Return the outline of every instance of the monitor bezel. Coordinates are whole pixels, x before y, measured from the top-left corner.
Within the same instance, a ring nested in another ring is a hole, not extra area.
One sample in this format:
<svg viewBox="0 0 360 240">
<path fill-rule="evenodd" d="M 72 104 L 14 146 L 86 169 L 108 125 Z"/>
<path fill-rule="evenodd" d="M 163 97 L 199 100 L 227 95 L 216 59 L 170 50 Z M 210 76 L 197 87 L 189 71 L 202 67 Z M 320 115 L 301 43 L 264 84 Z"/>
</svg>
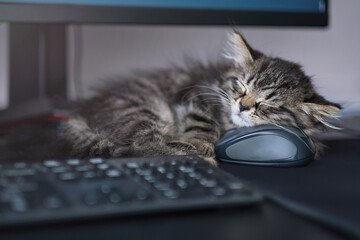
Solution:
<svg viewBox="0 0 360 240">
<path fill-rule="evenodd" d="M 12 22 L 51 23 L 68 23 L 111 24 L 140 24 L 173 25 L 229 25 L 238 26 L 242 25 L 265 26 L 314 26 L 323 27 L 328 25 L 328 1 L 325 0 L 325 12 L 280 12 L 229 10 L 197 9 L 157 8 L 152 8 L 109 6 L 80 5 L 64 4 L 40 4 L 18 3 L 0 3 L 0 21 Z"/>
</svg>

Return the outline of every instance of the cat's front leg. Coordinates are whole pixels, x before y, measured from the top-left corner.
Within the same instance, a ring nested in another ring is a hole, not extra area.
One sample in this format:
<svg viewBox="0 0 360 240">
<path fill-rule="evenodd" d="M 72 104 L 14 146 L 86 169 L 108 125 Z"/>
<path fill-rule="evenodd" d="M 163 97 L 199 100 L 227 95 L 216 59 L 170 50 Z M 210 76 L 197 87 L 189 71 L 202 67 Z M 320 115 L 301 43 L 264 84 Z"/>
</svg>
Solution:
<svg viewBox="0 0 360 240">
<path fill-rule="evenodd" d="M 183 134 L 181 139 L 190 144 L 190 145 L 194 147 L 194 152 L 199 156 L 203 158 L 212 164 L 216 165 L 215 154 L 215 148 L 214 144 L 216 143 L 220 136 L 220 128 L 218 123 L 211 118 L 208 113 L 200 112 L 201 111 L 194 112 L 192 111 L 185 115 L 182 127 Z"/>
<path fill-rule="evenodd" d="M 195 138 L 191 138 L 190 140 L 189 138 L 189 143 L 191 143 L 194 147 L 195 145 L 195 150 L 196 154 L 205 160 L 209 162 L 214 165 L 218 165 L 217 164 L 215 156 L 216 157 L 214 146 L 215 145 L 207 140 Z"/>
</svg>

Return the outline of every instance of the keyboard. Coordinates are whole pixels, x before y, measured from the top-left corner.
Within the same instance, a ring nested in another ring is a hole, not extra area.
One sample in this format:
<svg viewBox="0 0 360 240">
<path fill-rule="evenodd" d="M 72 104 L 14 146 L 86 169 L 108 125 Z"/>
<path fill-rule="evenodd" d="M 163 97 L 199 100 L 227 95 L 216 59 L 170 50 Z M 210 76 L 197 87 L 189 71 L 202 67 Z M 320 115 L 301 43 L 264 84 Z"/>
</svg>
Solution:
<svg viewBox="0 0 360 240">
<path fill-rule="evenodd" d="M 253 190 L 234 177 L 215 167 L 198 157 L 189 155 L 190 156 L 171 156 L 136 158 L 108 159 L 96 158 L 88 159 L 48 160 L 34 163 L 18 162 L 0 165 L 0 227 L 22 224 L 30 224 L 91 219 L 168 211 L 180 211 L 213 207 L 244 206 L 255 205 L 262 201 L 263 197 L 259 192 Z"/>
</svg>

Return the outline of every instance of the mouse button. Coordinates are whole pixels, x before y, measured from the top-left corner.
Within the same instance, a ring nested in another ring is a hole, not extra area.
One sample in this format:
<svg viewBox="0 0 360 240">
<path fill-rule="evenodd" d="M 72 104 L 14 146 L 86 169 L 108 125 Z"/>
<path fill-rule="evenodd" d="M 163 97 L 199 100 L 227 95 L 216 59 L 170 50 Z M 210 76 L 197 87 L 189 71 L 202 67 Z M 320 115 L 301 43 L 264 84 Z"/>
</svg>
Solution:
<svg viewBox="0 0 360 240">
<path fill-rule="evenodd" d="M 228 147 L 225 151 L 227 156 L 235 160 L 261 161 L 285 161 L 290 159 L 294 159 L 297 153 L 297 148 L 294 143 L 278 135 L 268 134 L 266 135 L 256 135 L 252 137 L 247 138 L 237 142 Z"/>
<path fill-rule="evenodd" d="M 272 124 L 261 124 L 263 125 L 259 125 L 252 127 L 254 132 L 254 130 L 258 131 L 271 130 L 269 131 L 274 130 L 282 130 L 284 129 L 276 125 Z"/>
<path fill-rule="evenodd" d="M 315 152 L 315 146 L 313 142 L 308 136 L 303 136 L 305 137 L 301 137 L 301 139 L 305 144 L 307 147 L 309 149 L 314 152 Z"/>
<path fill-rule="evenodd" d="M 308 136 L 307 139 L 308 140 L 311 151 L 315 153 L 316 152 L 316 148 L 314 143 Z"/>
<path fill-rule="evenodd" d="M 307 136 L 303 130 L 299 128 L 290 126 L 283 126 L 283 128 L 285 128 L 289 131 L 288 132 L 296 135 L 302 138 L 307 138 Z M 279 128 L 282 130 L 283 130 L 283 129 Z"/>
<path fill-rule="evenodd" d="M 314 157 L 315 153 L 316 152 L 315 147 L 312 141 L 308 138 L 307 139 L 301 138 L 302 139 L 298 139 L 298 143 L 296 144 L 298 148 L 297 154 L 296 158 L 298 159 L 302 159 L 312 157 Z"/>
<path fill-rule="evenodd" d="M 218 143 L 230 143 L 230 144 L 234 141 L 238 141 L 238 139 L 240 139 L 244 136 L 252 132 L 252 129 L 248 127 L 243 127 L 241 128 L 235 128 L 227 130 L 219 140 Z"/>
<path fill-rule="evenodd" d="M 237 128 L 233 128 L 228 130 L 222 135 L 222 136 L 219 141 L 229 138 L 232 136 L 237 134 L 238 130 Z"/>
<path fill-rule="evenodd" d="M 296 132 L 283 132 L 284 137 L 285 137 L 290 141 L 294 143 L 297 147 L 297 157 L 295 158 L 303 158 L 308 157 L 314 154 L 315 152 L 315 147 L 312 141 L 301 129 L 293 128 L 291 130 Z"/>
</svg>

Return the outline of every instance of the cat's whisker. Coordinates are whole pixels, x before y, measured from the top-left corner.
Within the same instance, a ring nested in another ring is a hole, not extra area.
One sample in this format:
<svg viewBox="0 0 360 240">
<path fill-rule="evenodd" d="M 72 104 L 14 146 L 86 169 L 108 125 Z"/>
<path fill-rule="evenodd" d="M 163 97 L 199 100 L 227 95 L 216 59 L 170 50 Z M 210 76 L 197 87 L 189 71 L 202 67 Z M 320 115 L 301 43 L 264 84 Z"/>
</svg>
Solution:
<svg viewBox="0 0 360 240">
<path fill-rule="evenodd" d="M 229 99 L 232 97 L 229 94 L 222 89 L 216 86 L 211 86 L 211 87 L 203 85 L 194 85 L 194 87 L 203 88 L 211 90 L 221 95 L 227 99 Z"/>
<path fill-rule="evenodd" d="M 208 96 L 219 97 L 220 99 L 220 96 L 216 94 L 208 93 L 200 93 L 195 95 L 194 95 L 189 98 L 191 100 L 195 100 L 193 99 L 201 96 L 207 97 L 205 96 Z"/>
<path fill-rule="evenodd" d="M 213 93 L 207 92 L 205 93 L 199 93 L 195 95 L 191 96 L 189 100 L 193 100 L 193 99 L 198 97 L 200 96 L 204 96 L 206 100 L 207 98 L 208 100 L 207 96 L 212 96 L 217 98 L 214 98 L 219 100 L 219 102 L 224 99 L 225 103 L 231 104 L 229 103 L 231 103 L 229 99 L 225 97 L 223 96 L 225 95 Z"/>
<path fill-rule="evenodd" d="M 220 104 L 218 105 L 223 105 L 223 102 L 215 101 L 217 100 L 210 100 L 212 99 L 208 100 L 206 102 L 214 104 L 215 103 Z M 205 103 L 205 100 L 203 100 L 204 101 Z"/>
<path fill-rule="evenodd" d="M 227 98 L 231 98 L 231 97 L 227 92 L 220 88 L 216 86 L 215 85 L 213 90 L 219 93 L 225 97 Z"/>
<path fill-rule="evenodd" d="M 230 95 L 224 90 L 220 88 L 217 89 L 226 96 L 230 98 Z"/>
<path fill-rule="evenodd" d="M 200 99 L 201 102 L 218 103 L 220 105 L 224 105 L 224 103 L 226 104 L 230 104 L 227 99 L 222 98 L 221 96 L 215 95 L 209 95 L 210 96 L 216 96 L 214 97 L 206 97 L 202 99 Z M 209 96 L 207 95 L 209 94 L 200 94 L 198 95 L 196 96 Z M 193 99 L 195 96 L 193 98 L 192 96 L 192 101 Z M 221 101 L 224 100 L 226 101 Z"/>
<path fill-rule="evenodd" d="M 271 104 L 264 102 L 262 102 L 261 105 L 264 105 L 269 107 L 276 108 L 279 106 Z"/>
</svg>

